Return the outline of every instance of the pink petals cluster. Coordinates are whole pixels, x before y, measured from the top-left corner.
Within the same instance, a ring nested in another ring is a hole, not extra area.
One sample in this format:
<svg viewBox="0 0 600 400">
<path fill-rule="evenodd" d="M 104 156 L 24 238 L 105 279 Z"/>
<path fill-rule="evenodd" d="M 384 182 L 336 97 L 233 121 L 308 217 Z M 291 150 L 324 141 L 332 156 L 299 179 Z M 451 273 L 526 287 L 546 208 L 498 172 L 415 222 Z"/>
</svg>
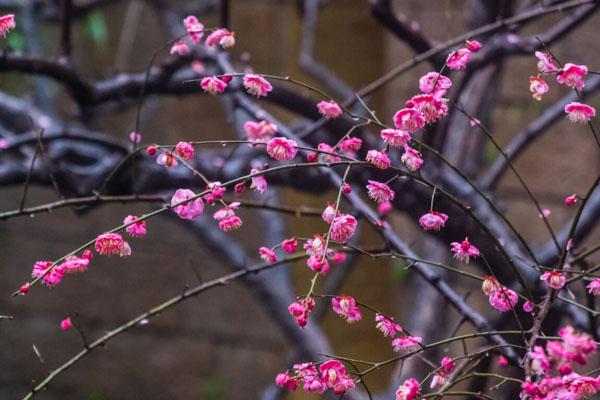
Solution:
<svg viewBox="0 0 600 400">
<path fill-rule="evenodd" d="M 544 281 L 548 286 L 556 290 L 560 289 L 565 286 L 566 281 L 566 277 L 559 271 L 549 271 L 541 274 L 540 280 Z"/>
<path fill-rule="evenodd" d="M 360 320 L 362 317 L 360 310 L 356 303 L 356 301 L 353 297 L 344 295 L 333 297 L 331 301 L 332 305 L 333 311 L 341 317 L 345 319 L 347 323 L 352 323 Z"/>
<path fill-rule="evenodd" d="M 426 231 L 438 231 L 442 229 L 445 225 L 445 224 L 448 219 L 448 215 L 434 211 L 430 211 L 430 212 L 423 215 L 419 218 L 419 226 Z"/>
<path fill-rule="evenodd" d="M 7 15 L 0 16 L 0 35 L 4 36 L 5 38 L 8 32 L 16 27 L 16 25 L 13 14 L 5 14 Z"/>
<path fill-rule="evenodd" d="M 308 318 L 311 312 L 315 306 L 315 302 L 313 298 L 309 296 L 309 297 L 302 298 L 292 303 L 288 308 L 289 313 L 295 318 L 297 325 L 301 328 L 305 328 L 308 322 Z"/>
<path fill-rule="evenodd" d="M 482 290 L 488 297 L 490 305 L 499 311 L 503 312 L 507 312 L 513 309 L 518 304 L 518 295 L 512 290 L 500 285 L 497 279 L 493 276 L 486 276 L 482 284 Z M 524 308 L 525 312 L 530 312 L 533 308 L 533 304 L 529 301 L 531 308 L 529 311 Z"/>
<path fill-rule="evenodd" d="M 251 95 L 258 97 L 265 97 L 273 88 L 271 84 L 266 79 L 259 75 L 248 74 L 243 77 L 243 84 L 247 92 Z"/>
<path fill-rule="evenodd" d="M 357 226 L 357 221 L 355 217 L 349 214 L 342 214 L 335 217 L 331 223 L 330 237 L 332 240 L 344 243 L 348 241 L 354 234 Z"/>
<path fill-rule="evenodd" d="M 49 261 L 39 261 L 35 262 L 32 272 L 32 277 L 41 279 L 42 283 L 50 287 L 54 286 L 61 282 L 65 275 L 73 273 L 82 272 L 86 270 L 93 256 L 91 250 L 85 250 L 80 257 L 73 255 L 67 256 L 62 263 L 53 266 L 53 263 Z M 30 285 L 26 284 L 27 289 L 19 291 L 26 294 Z"/>
<path fill-rule="evenodd" d="M 565 106 L 565 111 L 569 120 L 574 123 L 586 123 L 592 118 L 596 117 L 596 112 L 595 108 L 586 104 L 578 102 L 571 102 Z"/>
<path fill-rule="evenodd" d="M 170 202 L 172 209 L 181 219 L 188 220 L 192 220 L 203 214 L 204 208 L 204 204 L 202 198 L 197 196 L 195 193 L 188 189 L 177 189 Z"/>
<path fill-rule="evenodd" d="M 420 391 L 420 385 L 418 381 L 414 378 L 409 378 L 411 379 L 406 380 L 402 385 L 397 388 L 395 395 L 397 400 L 414 400 L 418 398 Z"/>
<path fill-rule="evenodd" d="M 343 111 L 339 104 L 333 100 L 327 101 L 322 101 L 317 104 L 318 111 L 323 117 L 328 118 L 335 118 L 340 117 L 343 113 Z"/>
<path fill-rule="evenodd" d="M 576 400 L 588 398 L 600 392 L 600 377 L 584 376 L 573 372 L 574 364 L 586 365 L 589 357 L 597 351 L 597 346 L 594 340 L 588 335 L 584 333 L 577 333 L 570 325 L 559 330 L 560 340 L 551 340 L 546 342 L 545 348 L 537 344 L 526 356 L 534 379 L 527 379 L 521 386 L 521 399 L 526 400 L 542 400 L 563 399 Z"/>
<path fill-rule="evenodd" d="M 373 200 L 378 203 L 393 201 L 395 196 L 395 192 L 385 183 L 380 182 L 372 180 L 368 180 L 367 189 L 369 198 Z"/>
<path fill-rule="evenodd" d="M 276 125 L 269 121 L 261 120 L 263 121 L 247 121 L 244 125 L 244 129 L 250 142 L 266 142 L 276 133 L 278 129 Z"/>
<path fill-rule="evenodd" d="M 472 58 L 472 54 L 480 50 L 482 46 L 481 43 L 475 40 L 468 40 L 464 43 L 466 47 L 462 47 L 450 53 L 447 58 L 446 63 L 449 69 L 454 70 L 460 70 L 465 68 Z"/>
<path fill-rule="evenodd" d="M 267 142 L 267 151 L 268 155 L 275 159 L 279 161 L 284 161 L 293 159 L 297 154 L 298 151 L 297 144 L 294 140 L 283 138 L 285 137 L 275 137 Z"/>
<path fill-rule="evenodd" d="M 479 249 L 472 244 L 470 242 L 467 237 L 461 242 L 451 242 L 451 250 L 454 254 L 454 257 L 460 261 L 467 264 L 469 263 L 471 257 L 479 257 L 480 253 Z"/>
<path fill-rule="evenodd" d="M 125 241 L 121 235 L 117 233 L 106 233 L 99 235 L 96 239 L 94 247 L 97 252 L 102 255 L 109 255 L 129 256 L 131 253 L 131 249 L 127 241 Z"/>
<path fill-rule="evenodd" d="M 343 364 L 337 360 L 328 360 L 319 365 L 319 369 L 311 363 L 295 364 L 292 370 L 278 374 L 275 380 L 277 386 L 285 388 L 291 391 L 295 391 L 301 383 L 304 391 L 308 393 L 323 394 L 326 390 L 331 389 L 336 395 L 340 395 L 355 387 L 355 382 L 349 377 Z"/>
<path fill-rule="evenodd" d="M 541 100 L 543 94 L 547 93 L 549 89 L 547 84 L 541 76 L 543 74 L 555 74 L 558 83 L 564 85 L 577 91 L 581 91 L 585 86 L 585 82 L 584 77 L 588 74 L 588 70 L 587 66 L 568 63 L 559 68 L 553 56 L 548 53 L 536 51 L 535 55 L 539 60 L 537 64 L 539 75 L 530 77 L 530 90 L 534 99 Z M 569 120 L 574 123 L 586 123 L 597 115 L 594 107 L 580 102 L 571 102 L 565 106 L 565 112 Z"/>
<path fill-rule="evenodd" d="M 225 49 L 233 47 L 235 44 L 235 32 L 231 32 L 226 29 L 222 28 L 216 30 L 209 34 L 205 40 L 205 46 L 215 46 L 219 45 Z"/>
</svg>

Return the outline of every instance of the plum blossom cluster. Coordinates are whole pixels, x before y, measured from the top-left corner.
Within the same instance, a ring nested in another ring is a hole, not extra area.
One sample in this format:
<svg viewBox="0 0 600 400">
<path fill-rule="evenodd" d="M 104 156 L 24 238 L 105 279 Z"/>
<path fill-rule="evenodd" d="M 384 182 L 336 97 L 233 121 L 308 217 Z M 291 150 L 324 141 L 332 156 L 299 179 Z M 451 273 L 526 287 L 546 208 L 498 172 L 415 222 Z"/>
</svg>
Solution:
<svg viewBox="0 0 600 400">
<path fill-rule="evenodd" d="M 518 303 L 518 297 L 517 293 L 507 287 L 501 286 L 497 279 L 493 276 L 486 276 L 483 281 L 482 286 L 482 290 L 488 297 L 490 305 L 501 312 L 507 312 L 512 310 Z M 527 302 L 523 309 L 527 312 L 531 312 L 533 308 L 532 302 Z"/>
<path fill-rule="evenodd" d="M 224 28 L 214 29 L 206 29 L 203 23 L 202 23 L 194 16 L 190 15 L 183 19 L 183 25 L 187 33 L 183 39 L 179 39 L 174 42 L 171 47 L 170 52 L 171 55 L 185 56 L 190 53 L 190 46 L 198 45 L 206 32 L 211 32 L 205 39 L 204 45 L 209 47 L 220 46 L 225 49 L 232 48 L 235 44 L 235 32 L 231 32 Z"/>
<path fill-rule="evenodd" d="M 275 382 L 278 386 L 294 392 L 302 383 L 302 390 L 307 393 L 322 394 L 331 389 L 336 395 L 340 395 L 354 388 L 356 385 L 354 381 L 348 374 L 343 363 L 337 360 L 330 360 L 324 362 L 317 366 L 312 363 L 295 364 L 292 370 L 281 373 L 276 376 Z"/>
<path fill-rule="evenodd" d="M 576 332 L 573 327 L 567 326 L 559 330 L 560 340 L 549 340 L 544 347 L 537 345 L 527 354 L 527 358 L 531 374 L 521 386 L 521 400 L 540 400 L 563 399 L 576 400 L 589 398 L 600 392 L 600 377 L 594 377 L 587 375 L 580 375 L 573 370 L 576 365 L 587 365 L 589 359 L 597 350 L 596 342 L 588 334 Z"/>
<path fill-rule="evenodd" d="M 535 55 L 538 59 L 538 74 L 529 78 L 530 90 L 534 99 L 540 101 L 543 95 L 549 91 L 549 86 L 542 76 L 546 75 L 554 75 L 557 82 L 577 91 L 581 91 L 585 86 L 585 77 L 588 73 L 587 66 L 570 63 L 560 66 L 553 56 L 546 52 L 536 51 Z M 580 102 L 571 102 L 565 106 L 565 111 L 569 120 L 575 123 L 586 123 L 597 115 L 594 107 Z"/>
<path fill-rule="evenodd" d="M 419 78 L 419 88 L 421 92 L 414 96 L 405 103 L 405 107 L 397 111 L 393 116 L 394 128 L 381 129 L 380 136 L 386 146 L 384 150 L 371 149 L 367 152 L 366 161 L 380 169 L 387 169 L 392 165 L 388 153 L 389 148 L 398 148 L 403 150 L 400 160 L 409 171 L 416 172 L 421 168 L 424 162 L 421 153 L 410 145 L 412 136 L 429 124 L 433 124 L 448 114 L 448 99 L 444 97 L 452 85 L 451 79 L 437 72 L 430 72 Z M 448 57 L 447 62 L 448 68 L 457 70 L 465 68 L 471 58 L 471 54 L 481 49 L 481 44 L 476 41 L 466 41 L 464 47 L 452 52 Z"/>
</svg>

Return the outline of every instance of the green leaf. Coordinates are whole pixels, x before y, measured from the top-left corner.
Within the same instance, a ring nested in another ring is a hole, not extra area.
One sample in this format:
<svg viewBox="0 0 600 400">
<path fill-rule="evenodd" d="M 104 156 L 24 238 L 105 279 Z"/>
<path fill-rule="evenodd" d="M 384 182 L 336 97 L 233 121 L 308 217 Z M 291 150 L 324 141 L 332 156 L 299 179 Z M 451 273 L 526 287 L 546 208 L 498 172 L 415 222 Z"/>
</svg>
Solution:
<svg viewBox="0 0 600 400">
<path fill-rule="evenodd" d="M 103 11 L 96 10 L 88 13 L 86 23 L 86 30 L 89 37 L 95 44 L 104 45 L 107 43 L 108 37 L 107 26 Z"/>
<path fill-rule="evenodd" d="M 11 31 L 7 36 L 6 41 L 9 47 L 17 51 L 21 51 L 24 50 L 25 44 L 25 38 L 23 34 L 17 31 Z"/>
</svg>

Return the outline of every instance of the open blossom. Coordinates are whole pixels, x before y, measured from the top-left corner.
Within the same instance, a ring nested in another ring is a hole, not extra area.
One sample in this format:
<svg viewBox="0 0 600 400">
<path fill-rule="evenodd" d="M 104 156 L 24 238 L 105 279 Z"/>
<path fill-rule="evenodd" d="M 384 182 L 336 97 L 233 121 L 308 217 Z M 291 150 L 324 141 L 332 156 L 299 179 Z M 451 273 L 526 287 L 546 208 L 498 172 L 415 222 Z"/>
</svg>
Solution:
<svg viewBox="0 0 600 400">
<path fill-rule="evenodd" d="M 484 279 L 482 283 L 482 291 L 483 291 L 485 295 L 489 296 L 492 292 L 500 288 L 500 285 L 498 281 L 494 276 L 489 275 L 484 277 Z"/>
<path fill-rule="evenodd" d="M 330 360 L 323 363 L 319 366 L 322 381 L 338 395 L 342 394 L 347 391 L 355 387 L 355 383 L 347 374 L 344 365 L 338 360 Z"/>
<path fill-rule="evenodd" d="M 1 34 L 4 38 L 8 32 L 16 27 L 16 25 L 13 14 L 8 14 L 6 15 L 0 16 L 0 36 Z"/>
<path fill-rule="evenodd" d="M 189 189 L 177 189 L 170 202 L 172 209 L 181 219 L 192 220 L 196 218 L 202 214 L 204 209 L 203 199 L 200 196 L 190 201 L 184 202 L 186 200 L 190 199 L 197 195 Z M 183 204 L 178 204 L 183 202 Z"/>
<path fill-rule="evenodd" d="M 251 183 L 250 188 L 256 191 L 261 194 L 266 192 L 267 188 L 267 182 L 265 177 L 261 174 L 262 175 L 256 175 L 251 178 Z M 250 172 L 252 174 L 257 174 L 261 172 L 257 169 L 253 168 Z"/>
<path fill-rule="evenodd" d="M 588 68 L 583 65 L 578 65 L 570 63 L 567 63 L 559 72 L 556 77 L 558 83 L 568 86 L 577 90 L 582 90 L 585 85 L 583 77 L 588 73 Z"/>
<path fill-rule="evenodd" d="M 455 51 L 454 51 L 448 55 L 446 63 L 449 69 L 454 70 L 461 70 L 465 68 L 468 63 L 471 59 L 472 54 L 470 50 L 466 48 L 461 48 Z"/>
<path fill-rule="evenodd" d="M 322 214 L 322 218 L 326 223 L 331 224 L 336 215 L 339 215 L 340 213 L 338 210 L 336 213 L 336 208 L 335 204 L 329 203 L 328 204 L 328 205 L 324 210 Z"/>
<path fill-rule="evenodd" d="M 588 289 L 588 293 L 594 296 L 600 296 L 600 278 L 595 278 L 594 280 L 589 283 L 586 287 Z"/>
<path fill-rule="evenodd" d="M 540 101 L 542 100 L 542 96 L 549 91 L 549 87 L 545 80 L 540 77 L 536 76 L 531 76 L 529 79 L 530 87 L 530 91 L 532 94 L 532 96 L 535 100 Z"/>
<path fill-rule="evenodd" d="M 48 261 L 38 261 L 34 264 L 32 272 L 32 276 L 36 278 L 41 278 L 44 284 L 50 287 L 54 286 L 61 282 L 64 276 L 64 271 L 56 266 L 50 270 L 48 269 L 52 266 L 52 262 Z"/>
<path fill-rule="evenodd" d="M 252 142 L 257 142 L 266 141 L 272 137 L 278 130 L 276 125 L 271 122 L 263 120 L 258 122 L 254 121 L 247 121 L 244 125 L 244 129 L 248 136 L 248 140 Z"/>
<path fill-rule="evenodd" d="M 307 255 L 312 256 L 322 256 L 325 250 L 325 242 L 324 238 L 320 235 L 314 235 L 314 238 L 306 241 L 304 245 L 304 249 L 306 250 Z"/>
<path fill-rule="evenodd" d="M 271 83 L 261 76 L 252 74 L 244 75 L 243 84 L 247 92 L 252 95 L 259 97 L 263 97 L 267 95 L 272 89 Z"/>
<path fill-rule="evenodd" d="M 368 180 L 368 184 L 366 187 L 368 191 L 368 196 L 373 200 L 379 203 L 391 201 L 395 198 L 395 192 L 385 183 L 380 182 L 372 180 Z"/>
<path fill-rule="evenodd" d="M 359 151 L 362 145 L 362 139 L 355 137 L 349 137 L 345 139 L 338 145 L 339 150 L 343 152 L 355 152 Z"/>
<path fill-rule="evenodd" d="M 416 150 L 405 144 L 404 149 L 405 150 L 401 158 L 401 160 L 403 163 L 410 171 L 415 172 L 420 169 L 424 161 L 420 153 Z"/>
<path fill-rule="evenodd" d="M 394 122 L 396 128 L 412 133 L 424 127 L 425 123 L 425 118 L 423 114 L 418 110 L 413 108 L 405 108 L 396 112 L 393 118 Z"/>
<path fill-rule="evenodd" d="M 60 326 L 63 331 L 65 331 L 69 330 L 73 326 L 72 322 L 70 318 L 66 318 L 61 321 Z"/>
<path fill-rule="evenodd" d="M 386 144 L 392 147 L 401 147 L 408 142 L 411 138 L 410 134 L 406 131 L 399 129 L 394 129 L 388 128 L 390 129 L 383 129 L 380 133 L 381 137 Z"/>
<path fill-rule="evenodd" d="M 414 400 L 418 398 L 420 390 L 420 385 L 418 381 L 414 378 L 410 378 L 403 383 L 396 391 L 396 400 Z"/>
<path fill-rule="evenodd" d="M 455 242 L 451 243 L 451 250 L 454 254 L 454 257 L 460 261 L 465 263 L 469 263 L 471 257 L 477 257 L 480 255 L 480 251 L 473 245 L 469 241 L 467 237 L 461 242 Z"/>
<path fill-rule="evenodd" d="M 194 16 L 187 16 L 183 21 L 184 26 L 186 29 L 190 38 L 193 42 L 198 44 L 204 33 L 204 25 L 198 21 L 198 19 Z"/>
<path fill-rule="evenodd" d="M 447 115 L 448 111 L 448 106 L 444 100 L 434 95 L 428 94 L 420 94 L 412 97 L 410 101 L 406 104 L 421 112 L 424 118 L 426 123 L 432 123 Z"/>
<path fill-rule="evenodd" d="M 137 237 L 141 237 L 146 236 L 147 232 L 145 220 L 137 221 L 138 217 L 132 215 L 128 215 L 123 222 L 125 224 L 133 223 L 125 228 L 124 230 L 132 236 Z"/>
<path fill-rule="evenodd" d="M 535 51 L 535 55 L 539 60 L 537 65 L 539 72 L 543 73 L 547 73 L 556 72 L 558 68 L 552 56 L 545 52 Z"/>
<path fill-rule="evenodd" d="M 572 326 L 566 326 L 559 330 L 559 335 L 562 339 L 562 343 L 553 341 L 547 343 L 547 352 L 553 356 L 561 358 L 567 361 L 575 362 L 581 365 L 587 364 L 587 356 L 596 352 L 597 348 L 596 342 L 594 340 L 589 334 L 582 332 L 576 332 Z"/>
<path fill-rule="evenodd" d="M 235 33 L 227 30 L 227 29 L 222 28 L 216 30 L 207 36 L 205 40 L 205 46 L 213 46 L 220 45 L 224 48 L 232 48 L 235 44 Z"/>
<path fill-rule="evenodd" d="M 73 255 L 66 257 L 64 261 L 59 265 L 55 268 L 65 273 L 74 273 L 86 271 L 93 256 L 92 252 L 89 250 L 85 250 L 80 257 Z"/>
<path fill-rule="evenodd" d="M 311 297 L 307 297 L 298 300 L 292 303 L 288 308 L 288 310 L 292 316 L 296 319 L 296 323 L 297 323 L 299 327 L 304 328 L 307 324 L 309 315 L 315 305 L 315 300 Z"/>
<path fill-rule="evenodd" d="M 557 290 L 562 288 L 566 282 L 566 278 L 561 272 L 557 271 L 549 271 L 541 275 L 540 280 L 542 280 L 552 288 Z"/>
<path fill-rule="evenodd" d="M 325 143 L 319 143 L 317 147 L 317 149 L 322 153 L 319 153 L 319 157 L 321 161 L 321 162 L 328 163 L 333 163 L 340 162 L 341 160 L 342 159 L 334 154 L 337 154 L 334 148 L 329 145 Z"/>
<path fill-rule="evenodd" d="M 228 85 L 226 81 L 216 76 L 206 77 L 202 78 L 200 85 L 203 90 L 208 93 L 212 95 L 216 95 L 216 94 L 224 92 Z"/>
<path fill-rule="evenodd" d="M 419 87 L 422 92 L 428 94 L 432 93 L 437 96 L 441 96 L 445 95 L 447 91 L 452 85 L 452 81 L 447 77 L 436 72 L 430 72 L 425 75 L 419 79 Z"/>
<path fill-rule="evenodd" d="M 351 215 L 347 214 L 343 214 L 334 218 L 331 224 L 331 239 L 335 241 L 342 242 L 346 242 L 354 235 L 356 228 L 357 222 L 356 218 Z"/>
<path fill-rule="evenodd" d="M 398 333 L 402 332 L 402 327 L 393 320 L 393 318 L 388 318 L 378 313 L 377 313 L 375 317 L 376 325 L 376 329 L 380 331 L 385 337 L 395 337 Z"/>
<path fill-rule="evenodd" d="M 420 227 L 426 231 L 434 230 L 438 231 L 443 228 L 445 224 L 448 219 L 448 216 L 442 213 L 432 211 L 423 215 L 419 219 L 419 223 Z"/>
<path fill-rule="evenodd" d="M 477 52 L 482 48 L 482 44 L 479 41 L 475 40 L 466 40 L 465 43 L 468 50 L 472 52 Z"/>
<path fill-rule="evenodd" d="M 189 54 L 189 48 L 187 44 L 185 42 L 180 40 L 181 41 L 176 41 L 172 46 L 170 50 L 170 54 L 173 55 L 185 56 L 185 55 Z"/>
<path fill-rule="evenodd" d="M 582 123 L 586 123 L 592 118 L 596 117 L 596 112 L 595 108 L 583 103 L 575 102 L 571 102 L 565 106 L 565 111 L 567 114 L 567 118 L 572 122 L 576 123 L 580 122 Z"/>
<path fill-rule="evenodd" d="M 192 144 L 188 142 L 182 142 L 184 141 L 180 142 L 176 145 L 176 151 L 179 156 L 182 159 L 187 161 L 191 160 L 194 156 L 195 152 L 194 153 L 194 148 Z"/>
<path fill-rule="evenodd" d="M 388 156 L 385 152 L 381 152 L 376 150 L 368 150 L 365 160 L 370 163 L 376 167 L 380 169 L 386 169 L 391 166 L 391 162 Z"/>
<path fill-rule="evenodd" d="M 440 388 L 446 384 L 448 379 L 448 375 L 442 372 L 436 372 L 433 377 L 430 384 L 430 388 L 432 389 L 436 388 Z"/>
<path fill-rule="evenodd" d="M 243 223 L 243 222 L 238 216 L 234 214 L 235 215 L 228 216 L 219 221 L 219 226 L 223 231 L 228 232 L 239 229 Z"/>
<path fill-rule="evenodd" d="M 397 338 L 392 341 L 392 346 L 394 347 L 394 351 L 398 352 L 403 351 L 407 351 L 407 352 L 415 350 L 419 348 L 422 341 L 422 337 L 410 336 L 406 336 Z"/>
<path fill-rule="evenodd" d="M 259 248 L 259 255 L 262 260 L 268 263 L 274 263 L 277 261 L 277 257 L 274 251 L 273 250 L 263 246 Z"/>
<path fill-rule="evenodd" d="M 156 162 L 159 165 L 169 168 L 176 167 L 178 164 L 177 160 L 175 157 L 172 152 L 168 151 L 162 153 L 157 157 Z"/>
<path fill-rule="evenodd" d="M 99 254 L 104 255 L 109 255 L 129 256 L 131 253 L 131 249 L 128 243 L 124 240 L 120 234 L 114 233 L 105 233 L 100 235 L 96 238 L 95 245 L 95 249 Z"/>
<path fill-rule="evenodd" d="M 322 101 L 317 104 L 318 111 L 323 117 L 330 118 L 336 118 L 342 115 L 343 111 L 339 104 L 333 100 L 328 101 Z"/>
<path fill-rule="evenodd" d="M 213 215 L 213 219 L 220 221 L 228 217 L 234 216 L 235 214 L 235 210 L 239 208 L 240 203 L 238 202 L 233 202 L 228 205 L 219 209 Z"/>
<path fill-rule="evenodd" d="M 350 296 L 343 295 L 334 297 L 331 301 L 334 312 L 346 319 L 347 323 L 352 323 L 360 320 L 362 316 L 360 310 L 356 304 L 356 300 Z"/>
<path fill-rule="evenodd" d="M 502 312 L 507 312 L 511 310 L 515 307 L 518 302 L 518 295 L 513 291 L 505 287 L 502 287 L 498 289 L 493 291 L 489 297 L 489 302 L 493 307 Z"/>
<path fill-rule="evenodd" d="M 282 242 L 282 249 L 287 253 L 291 254 L 297 251 L 298 241 L 294 238 L 290 238 L 292 239 L 287 239 Z"/>
<path fill-rule="evenodd" d="M 267 144 L 267 153 L 273 158 L 279 161 L 289 160 L 293 159 L 296 155 L 298 151 L 297 144 L 294 140 L 288 139 L 281 137 L 276 137 L 269 140 Z"/>
</svg>

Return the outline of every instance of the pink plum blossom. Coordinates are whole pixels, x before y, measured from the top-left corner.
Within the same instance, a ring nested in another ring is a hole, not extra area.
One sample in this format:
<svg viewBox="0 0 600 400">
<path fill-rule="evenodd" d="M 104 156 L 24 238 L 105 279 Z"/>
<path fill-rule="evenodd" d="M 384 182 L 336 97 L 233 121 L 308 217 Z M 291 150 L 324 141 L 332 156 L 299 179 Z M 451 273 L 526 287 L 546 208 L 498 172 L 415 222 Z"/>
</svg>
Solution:
<svg viewBox="0 0 600 400">
<path fill-rule="evenodd" d="M 339 104 L 333 100 L 327 101 L 322 101 L 317 104 L 318 111 L 323 117 L 328 118 L 335 118 L 340 117 L 343 113 L 343 111 Z"/>
<path fill-rule="evenodd" d="M 297 144 L 294 140 L 288 139 L 281 137 L 276 137 L 269 140 L 267 144 L 267 153 L 273 158 L 279 161 L 291 160 L 295 157 L 298 151 Z"/>
<path fill-rule="evenodd" d="M 419 218 L 419 226 L 426 231 L 432 231 L 430 230 L 438 231 L 442 229 L 448 219 L 448 215 L 434 211 L 429 212 L 423 215 Z"/>
<path fill-rule="evenodd" d="M 331 301 L 334 312 L 346 319 L 347 323 L 352 323 L 358 321 L 362 318 L 360 310 L 356 304 L 356 300 L 350 296 L 343 295 L 334 297 Z"/>
<path fill-rule="evenodd" d="M 195 193 L 188 189 L 177 189 L 175 193 L 172 197 L 170 203 L 173 210 L 181 219 L 192 220 L 203 214 L 204 209 L 203 199 L 199 197 L 189 201 L 185 201 L 197 196 Z"/>
<path fill-rule="evenodd" d="M 372 180 L 368 180 L 367 189 L 369 198 L 373 200 L 378 203 L 393 201 L 395 196 L 395 192 L 385 183 L 380 182 Z"/>
<path fill-rule="evenodd" d="M 271 83 L 261 76 L 259 75 L 249 74 L 244 76 L 243 80 L 243 84 L 247 92 L 251 95 L 258 97 L 265 97 L 273 89 Z"/>
</svg>

